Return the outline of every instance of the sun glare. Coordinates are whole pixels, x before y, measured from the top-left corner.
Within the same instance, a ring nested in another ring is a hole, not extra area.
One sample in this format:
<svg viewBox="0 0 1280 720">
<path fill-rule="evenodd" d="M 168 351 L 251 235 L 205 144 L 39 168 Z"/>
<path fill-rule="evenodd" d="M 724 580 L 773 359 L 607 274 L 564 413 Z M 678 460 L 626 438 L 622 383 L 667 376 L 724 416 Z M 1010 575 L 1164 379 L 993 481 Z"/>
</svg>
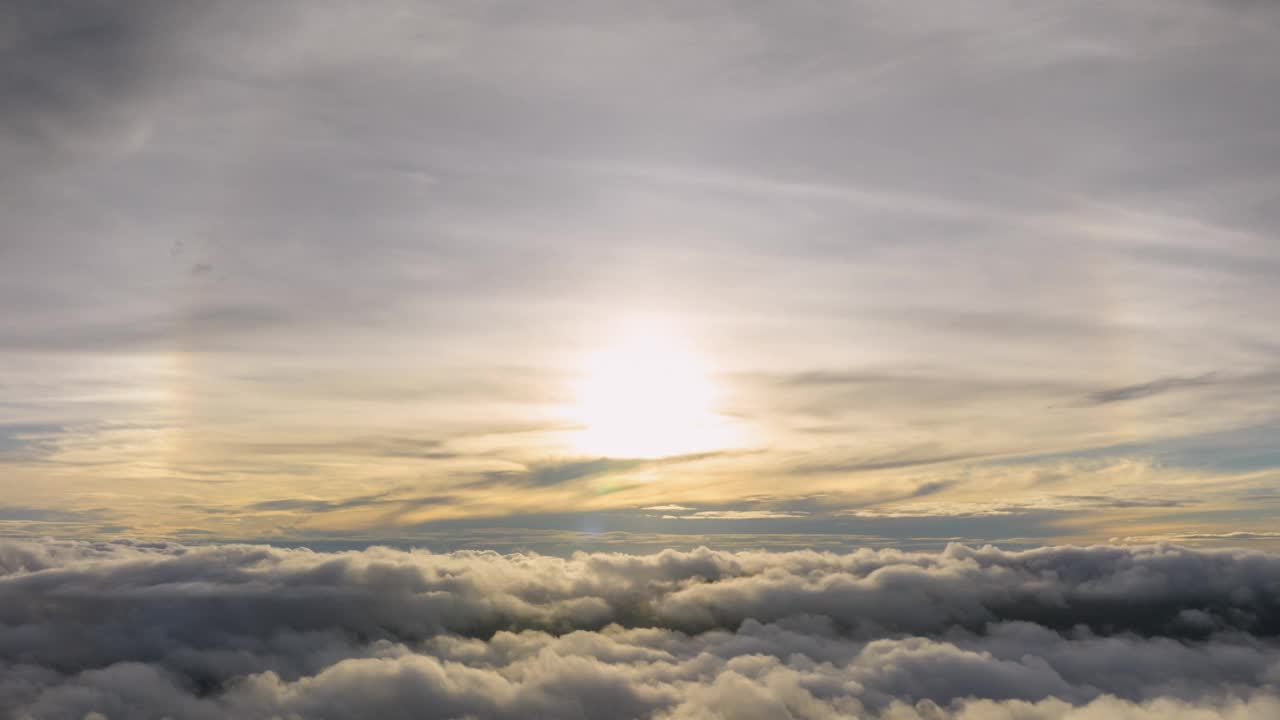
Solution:
<svg viewBox="0 0 1280 720">
<path fill-rule="evenodd" d="M 614 457 L 649 458 L 707 451 L 729 445 L 731 433 L 725 419 L 715 414 L 716 389 L 704 359 L 676 338 L 652 326 L 631 327 L 611 344 L 587 356 L 577 387 L 572 419 L 582 427 L 573 437 L 574 448 L 583 454 Z"/>
</svg>

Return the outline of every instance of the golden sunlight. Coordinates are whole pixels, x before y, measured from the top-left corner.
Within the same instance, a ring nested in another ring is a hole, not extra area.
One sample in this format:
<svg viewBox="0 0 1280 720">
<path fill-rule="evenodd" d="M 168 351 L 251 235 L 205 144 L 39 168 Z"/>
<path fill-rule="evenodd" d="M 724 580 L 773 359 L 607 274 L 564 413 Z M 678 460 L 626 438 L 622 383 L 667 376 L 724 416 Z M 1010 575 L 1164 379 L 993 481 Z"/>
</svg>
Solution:
<svg viewBox="0 0 1280 720">
<path fill-rule="evenodd" d="M 586 455 L 635 458 L 650 458 L 709 451 L 729 445 L 733 435 L 725 419 L 715 413 L 716 388 L 705 360 L 674 335 L 650 324 L 629 326 L 615 341 L 587 357 L 575 390 L 575 403 L 569 414 L 582 427 L 571 439 L 575 450 Z"/>
</svg>

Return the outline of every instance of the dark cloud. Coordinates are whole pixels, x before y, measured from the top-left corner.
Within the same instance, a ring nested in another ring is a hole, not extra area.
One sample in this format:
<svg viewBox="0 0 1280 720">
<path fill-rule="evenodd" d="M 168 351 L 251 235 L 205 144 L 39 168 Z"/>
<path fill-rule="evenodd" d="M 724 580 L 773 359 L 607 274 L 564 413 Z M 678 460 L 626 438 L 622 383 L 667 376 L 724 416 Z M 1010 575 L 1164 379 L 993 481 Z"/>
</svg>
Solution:
<svg viewBox="0 0 1280 720">
<path fill-rule="evenodd" d="M 40 328 L 0 334 L 0 341 L 14 352 L 113 352 L 153 350 L 166 347 L 178 336 L 193 338 L 187 343 L 193 348 L 212 349 L 233 347 L 232 340 L 268 330 L 277 330 L 291 322 L 304 321 L 299 317 L 291 317 L 275 309 L 263 306 L 221 304 L 216 306 L 191 309 L 179 314 L 167 312 L 128 322 L 110 321 L 92 325 L 86 324 L 73 330 Z"/>
<path fill-rule="evenodd" d="M 559 485 L 579 480 L 645 468 L 667 467 L 730 455 L 740 455 L 744 453 L 716 452 L 704 452 L 653 458 L 618 458 L 608 457 L 556 460 L 529 464 L 520 469 L 510 470 L 497 470 L 484 473 L 479 482 L 485 484 L 501 484 L 543 486 Z"/>
<path fill-rule="evenodd" d="M 1141 457 L 1152 458 L 1164 465 L 1209 470 L 1222 473 L 1247 472 L 1280 467 L 1280 452 L 1275 448 L 1274 441 L 1280 431 L 1280 422 L 1269 420 L 1262 423 L 1222 431 L 1167 438 L 1144 442 L 1109 445 L 1062 453 L 1041 454 L 993 460 L 991 465 L 1024 465 L 1028 463 L 1069 459 L 1101 459 L 1125 457 Z"/>
<path fill-rule="evenodd" d="M 545 486 L 556 485 L 613 472 L 622 472 L 640 467 L 646 461 L 633 459 L 594 458 L 590 459 L 553 462 L 531 465 L 521 470 L 504 470 L 485 473 L 485 481 L 494 483 Z"/>
<path fill-rule="evenodd" d="M 74 511 L 8 505 L 0 507 L 0 521 L 66 522 L 82 522 L 99 519 L 104 516 L 104 512 L 100 510 Z"/>
<path fill-rule="evenodd" d="M 789 474 L 804 475 L 847 474 L 909 468 L 981 459 L 985 455 L 971 452 L 947 452 L 942 448 L 931 446 L 905 448 L 893 453 L 870 454 L 854 457 L 817 461 L 809 461 L 798 463 L 788 468 Z M 923 488 L 926 494 L 938 491 L 931 488 L 939 483 L 929 483 Z"/>
<path fill-rule="evenodd" d="M 1101 405 L 1144 398 L 1176 390 L 1210 385 L 1215 382 L 1215 378 L 1211 373 L 1192 377 L 1173 377 L 1163 378 L 1144 383 L 1112 388 L 1091 393 L 1088 397 L 1089 404 Z"/>
<path fill-rule="evenodd" d="M 57 436 L 65 431 L 64 426 L 52 424 L 0 424 L 0 462 L 11 460 L 27 460 L 45 456 L 54 450 Z"/>
<path fill-rule="evenodd" d="M 416 509 L 446 504 L 456 499 L 449 495 L 419 496 L 397 496 L 391 492 L 332 500 L 295 498 L 264 501 L 251 504 L 243 508 L 242 512 L 280 512 L 318 514 L 353 509 L 382 507 L 391 509 L 397 514 L 407 512 Z"/>
<path fill-rule="evenodd" d="M 1200 501 L 1192 500 L 1176 500 L 1164 498 L 1129 498 L 1099 495 L 1057 495 L 1050 498 L 1065 506 L 1073 506 L 1091 508 L 1165 508 L 1182 507 L 1195 504 Z"/>
<path fill-rule="evenodd" d="M 191 547 L 161 543 L 0 543 L 0 708 L 19 718 L 409 718 L 827 718 L 857 716 L 896 720 L 1110 717 L 1163 718 L 1196 710 L 1200 717 L 1265 718 L 1280 707 L 1274 688 L 1280 653 L 1280 556 L 1241 551 L 1197 551 L 1173 546 L 1049 548 L 1019 552 L 952 546 L 940 553 L 862 550 L 855 553 L 666 551 L 652 555 L 580 554 L 568 559 L 471 551 L 442 555 L 377 548 L 331 553 L 242 545 Z"/>
<path fill-rule="evenodd" d="M 0 107 L 0 135 L 18 142 L 3 148 L 9 150 L 55 149 L 89 150 L 125 141 L 145 119 L 145 95 L 172 61 L 172 48 L 167 45 L 167 27 L 177 9 L 173 4 L 143 0 L 115 2 L 52 0 L 15 0 L 0 7 L 0 92 L 6 100 Z M 163 57 L 171 62 L 155 62 Z"/>
<path fill-rule="evenodd" d="M 787 394 L 786 407 L 815 418 L 836 418 L 852 409 L 889 406 L 909 400 L 920 403 L 973 406 L 996 399 L 1008 402 L 1028 402 L 1040 405 L 1077 394 L 1083 390 L 1079 383 L 1063 379 L 1042 379 L 985 377 L 975 374 L 951 374 L 922 372 L 820 369 L 801 372 L 763 375 L 756 379 Z"/>
<path fill-rule="evenodd" d="M 1196 543 L 1204 541 L 1236 543 L 1259 540 L 1280 540 L 1280 532 L 1257 532 L 1237 531 L 1218 533 L 1200 532 L 1180 533 L 1164 536 L 1160 539 L 1168 541 Z M 1127 538 L 1114 538 L 1113 541 L 1122 540 L 1126 542 L 1149 542 L 1153 539 L 1149 537 L 1131 537 Z"/>
<path fill-rule="evenodd" d="M 325 441 L 297 442 L 278 441 L 270 442 L 242 442 L 234 445 L 235 452 L 259 455 L 297 456 L 337 455 L 359 456 L 377 458 L 395 458 L 441 460 L 455 458 L 456 454 L 443 449 L 444 442 L 428 438 L 392 436 L 383 436 L 351 437 Z"/>
<path fill-rule="evenodd" d="M 955 485 L 956 481 L 932 481 L 923 483 L 919 485 L 911 491 L 910 497 L 914 498 L 925 497 L 941 492 Z"/>
</svg>

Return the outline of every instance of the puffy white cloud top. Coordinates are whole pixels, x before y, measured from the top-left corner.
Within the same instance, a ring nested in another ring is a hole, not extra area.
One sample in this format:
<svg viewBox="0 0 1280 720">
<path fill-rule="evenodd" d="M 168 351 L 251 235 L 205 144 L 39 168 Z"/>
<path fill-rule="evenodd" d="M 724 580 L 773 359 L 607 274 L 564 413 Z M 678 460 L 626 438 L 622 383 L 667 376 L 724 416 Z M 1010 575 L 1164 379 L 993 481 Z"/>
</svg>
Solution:
<svg viewBox="0 0 1280 720">
<path fill-rule="evenodd" d="M 16 718 L 128 719 L 137 718 L 879 718 L 883 720 L 1077 720 L 1111 718 L 1280 718 L 1280 556 L 1244 551 L 1200 551 L 1171 546 L 1051 548 L 1020 552 L 952 546 L 937 554 L 880 550 L 848 554 L 675 552 L 650 555 L 580 554 L 570 558 L 466 552 L 445 555 L 384 549 L 331 553 L 237 545 L 44 542 L 0 543 L 0 709 Z"/>
</svg>

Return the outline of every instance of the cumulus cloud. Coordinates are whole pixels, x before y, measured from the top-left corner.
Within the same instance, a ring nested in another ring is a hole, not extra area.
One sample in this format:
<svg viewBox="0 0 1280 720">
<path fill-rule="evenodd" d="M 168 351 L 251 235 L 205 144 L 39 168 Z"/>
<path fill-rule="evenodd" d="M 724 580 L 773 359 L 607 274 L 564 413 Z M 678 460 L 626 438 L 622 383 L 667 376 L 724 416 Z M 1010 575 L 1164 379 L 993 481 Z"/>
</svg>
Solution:
<svg viewBox="0 0 1280 720">
<path fill-rule="evenodd" d="M 473 552 L 442 554 L 381 548 L 335 553 L 253 546 L 42 541 L 0 544 L 0 707 L 16 718 L 210 718 L 807 718 L 864 717 L 898 720 L 1274 717 L 1280 706 L 1280 556 L 1244 551 L 1200 551 L 1173 546 L 1050 548 L 1017 552 L 954 545 L 939 553 L 864 550 L 852 553 L 667 551 L 651 555 L 578 554 L 570 558 Z"/>
</svg>

